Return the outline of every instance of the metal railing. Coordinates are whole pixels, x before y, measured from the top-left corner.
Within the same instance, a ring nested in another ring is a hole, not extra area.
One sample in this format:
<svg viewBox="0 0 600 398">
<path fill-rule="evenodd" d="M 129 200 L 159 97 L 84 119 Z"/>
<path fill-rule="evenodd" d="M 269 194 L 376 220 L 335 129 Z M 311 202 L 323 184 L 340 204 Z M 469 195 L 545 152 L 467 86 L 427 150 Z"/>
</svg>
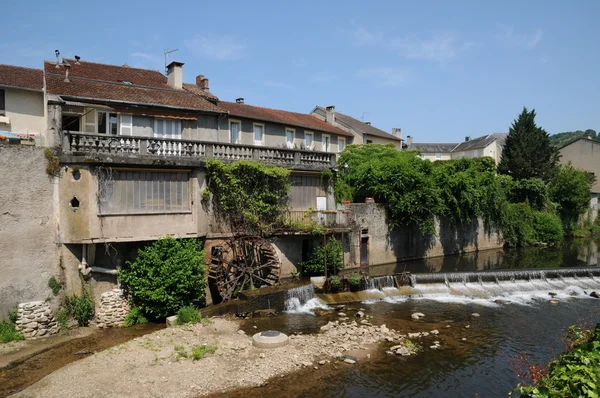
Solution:
<svg viewBox="0 0 600 398">
<path fill-rule="evenodd" d="M 336 159 L 336 154 L 332 153 L 282 148 L 223 143 L 193 140 L 132 136 L 119 136 L 71 131 L 64 131 L 63 144 L 63 152 L 73 154 L 111 154 L 127 156 L 148 156 L 165 158 L 216 159 L 224 161 L 252 160 L 289 167 L 299 167 L 320 168 L 335 167 Z"/>
</svg>

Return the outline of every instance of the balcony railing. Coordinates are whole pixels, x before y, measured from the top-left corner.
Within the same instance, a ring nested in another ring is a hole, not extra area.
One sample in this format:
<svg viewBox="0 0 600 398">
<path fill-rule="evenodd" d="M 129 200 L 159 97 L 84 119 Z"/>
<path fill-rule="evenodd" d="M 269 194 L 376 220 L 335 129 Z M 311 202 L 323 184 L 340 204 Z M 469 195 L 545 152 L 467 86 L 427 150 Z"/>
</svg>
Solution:
<svg viewBox="0 0 600 398">
<path fill-rule="evenodd" d="M 336 229 L 337 228 L 345 228 L 352 227 L 355 223 L 354 211 L 348 210 L 329 210 L 315 211 L 311 210 L 297 211 L 293 210 L 286 213 L 284 229 L 303 231 L 308 231 L 318 229 L 321 227 Z"/>
<path fill-rule="evenodd" d="M 325 168 L 330 167 L 335 167 L 336 154 L 330 153 L 292 149 L 234 144 L 204 141 L 132 136 L 117 136 L 69 131 L 64 131 L 63 146 L 63 152 L 78 155 L 85 155 L 108 154 L 124 156 L 149 156 L 163 158 L 182 158 L 203 160 L 208 159 L 216 159 L 225 161 L 252 160 L 289 167 Z"/>
</svg>

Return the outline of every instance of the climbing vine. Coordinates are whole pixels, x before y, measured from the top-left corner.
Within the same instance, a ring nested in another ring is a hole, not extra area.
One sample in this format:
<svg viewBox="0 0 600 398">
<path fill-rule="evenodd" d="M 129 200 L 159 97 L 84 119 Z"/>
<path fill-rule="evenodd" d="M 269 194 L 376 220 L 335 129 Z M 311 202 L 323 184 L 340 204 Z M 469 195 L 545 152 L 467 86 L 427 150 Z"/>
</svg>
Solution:
<svg viewBox="0 0 600 398">
<path fill-rule="evenodd" d="M 291 172 L 284 168 L 266 165 L 256 162 L 242 161 L 231 164 L 225 164 L 216 160 L 209 160 L 206 164 L 207 194 L 203 193 L 203 200 L 211 202 L 215 212 L 220 219 L 227 223 L 230 228 L 236 232 L 259 234 L 268 234 L 282 224 L 287 210 L 290 187 L 289 177 Z"/>
</svg>

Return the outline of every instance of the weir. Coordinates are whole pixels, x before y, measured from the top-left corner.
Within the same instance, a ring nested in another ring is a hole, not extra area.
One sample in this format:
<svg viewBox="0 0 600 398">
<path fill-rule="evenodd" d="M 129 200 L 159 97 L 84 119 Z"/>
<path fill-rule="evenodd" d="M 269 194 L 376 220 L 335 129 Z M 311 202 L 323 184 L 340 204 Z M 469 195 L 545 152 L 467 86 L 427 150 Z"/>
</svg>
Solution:
<svg viewBox="0 0 600 398">
<path fill-rule="evenodd" d="M 327 305 L 320 299 L 316 295 L 314 286 L 311 283 L 306 285 L 290 289 L 286 291 L 285 308 L 285 312 L 290 313 L 302 313 L 311 314 L 313 309 L 318 308 L 328 309 Z"/>
</svg>

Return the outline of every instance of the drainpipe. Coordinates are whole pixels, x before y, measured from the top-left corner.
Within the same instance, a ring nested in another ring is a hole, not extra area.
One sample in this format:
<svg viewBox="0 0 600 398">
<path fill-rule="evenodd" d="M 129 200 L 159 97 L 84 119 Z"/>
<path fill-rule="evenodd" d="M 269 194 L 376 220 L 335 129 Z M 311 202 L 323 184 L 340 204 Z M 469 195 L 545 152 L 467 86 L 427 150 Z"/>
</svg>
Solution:
<svg viewBox="0 0 600 398">
<path fill-rule="evenodd" d="M 91 268 L 88 267 L 87 257 L 88 251 L 88 245 L 84 243 L 83 245 L 82 243 L 82 250 L 81 261 L 79 267 L 78 267 L 81 272 L 84 276 L 88 275 L 91 271 Z"/>
</svg>

